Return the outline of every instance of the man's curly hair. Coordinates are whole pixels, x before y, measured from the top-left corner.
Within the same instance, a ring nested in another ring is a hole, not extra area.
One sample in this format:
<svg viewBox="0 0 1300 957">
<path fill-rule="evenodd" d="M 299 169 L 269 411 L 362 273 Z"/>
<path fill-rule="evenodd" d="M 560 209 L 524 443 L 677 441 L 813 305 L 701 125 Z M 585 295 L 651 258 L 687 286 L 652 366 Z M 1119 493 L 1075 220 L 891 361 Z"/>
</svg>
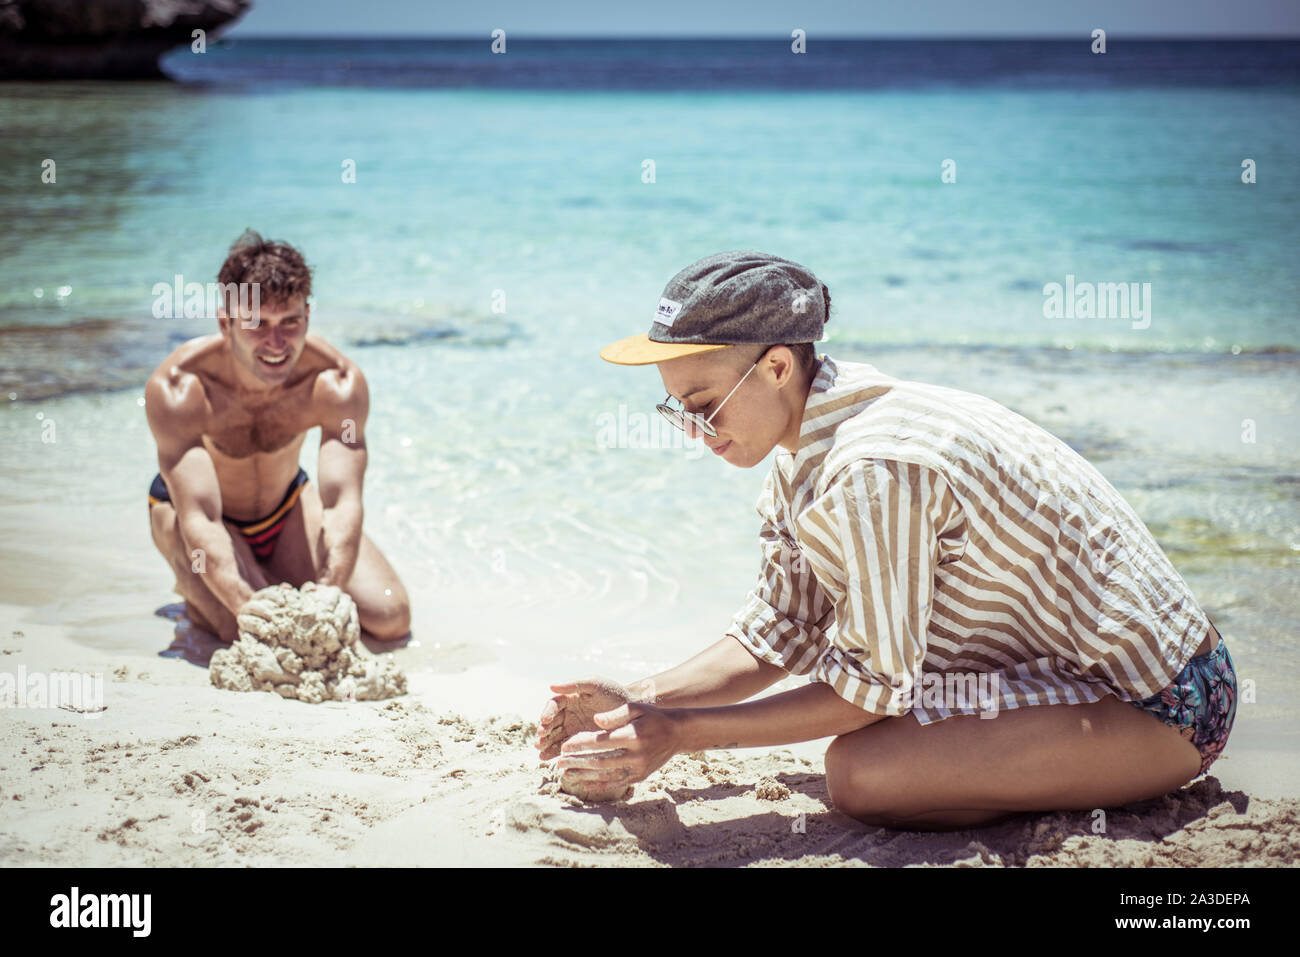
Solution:
<svg viewBox="0 0 1300 957">
<path fill-rule="evenodd" d="M 246 229 L 231 247 L 218 275 L 218 281 L 228 290 L 232 284 L 257 283 L 259 301 L 274 308 L 283 307 L 298 296 L 309 297 L 311 293 L 311 271 L 300 252 L 290 244 L 266 239 L 251 229 Z"/>
</svg>

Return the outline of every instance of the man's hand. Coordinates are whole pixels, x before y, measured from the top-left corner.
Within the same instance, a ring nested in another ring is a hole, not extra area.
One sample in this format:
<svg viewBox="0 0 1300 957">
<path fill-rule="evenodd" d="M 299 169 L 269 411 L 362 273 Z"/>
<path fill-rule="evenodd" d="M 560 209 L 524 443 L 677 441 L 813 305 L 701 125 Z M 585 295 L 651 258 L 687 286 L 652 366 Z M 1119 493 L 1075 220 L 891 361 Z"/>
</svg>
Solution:
<svg viewBox="0 0 1300 957">
<path fill-rule="evenodd" d="M 545 705 L 540 719 L 538 738 L 534 745 L 540 751 L 539 760 L 548 760 L 560 754 L 560 744 L 579 732 L 603 730 L 595 721 L 595 715 L 601 712 L 611 711 L 632 700 L 633 696 L 629 689 L 610 679 L 593 677 L 580 680 L 550 684 L 550 690 L 560 692 Z"/>
<path fill-rule="evenodd" d="M 612 710 L 595 715 L 595 721 L 602 730 L 595 732 L 580 732 L 563 742 L 557 767 L 565 777 L 578 782 L 587 789 L 597 786 L 615 787 L 643 780 L 661 767 L 678 752 L 681 738 L 677 711 L 629 701 Z"/>
</svg>

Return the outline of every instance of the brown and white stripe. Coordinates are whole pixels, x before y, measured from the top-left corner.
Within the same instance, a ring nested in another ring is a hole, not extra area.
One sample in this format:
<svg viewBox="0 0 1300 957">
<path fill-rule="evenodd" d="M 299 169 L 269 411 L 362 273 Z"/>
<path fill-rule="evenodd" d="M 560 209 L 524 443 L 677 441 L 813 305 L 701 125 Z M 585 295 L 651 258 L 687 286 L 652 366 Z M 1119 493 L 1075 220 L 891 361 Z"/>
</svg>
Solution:
<svg viewBox="0 0 1300 957">
<path fill-rule="evenodd" d="M 920 694 L 922 673 L 997 673 L 997 709 L 1096 701 L 1112 692 L 1127 702 L 1152 696 L 1169 685 L 1210 630 L 1209 620 L 1145 525 L 1106 479 L 1062 440 L 991 399 L 964 391 L 893 378 L 868 365 L 823 357 L 806 403 L 797 453 L 778 452 L 759 499 L 763 561 L 758 583 L 728 630 L 759 657 L 833 687 L 839 695 L 871 713 L 897 715 L 911 710 L 922 724 L 988 709 L 980 702 L 926 704 Z"/>
</svg>

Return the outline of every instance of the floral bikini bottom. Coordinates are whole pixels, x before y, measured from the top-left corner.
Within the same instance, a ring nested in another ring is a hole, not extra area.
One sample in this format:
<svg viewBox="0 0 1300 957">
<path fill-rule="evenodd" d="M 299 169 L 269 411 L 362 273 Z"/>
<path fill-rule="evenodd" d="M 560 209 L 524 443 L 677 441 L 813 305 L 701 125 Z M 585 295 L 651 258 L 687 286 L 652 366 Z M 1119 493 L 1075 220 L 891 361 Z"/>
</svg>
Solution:
<svg viewBox="0 0 1300 957">
<path fill-rule="evenodd" d="M 1197 777 L 1206 772 L 1224 748 L 1235 719 L 1237 700 L 1237 678 L 1226 644 L 1221 638 L 1212 652 L 1192 658 L 1176 677 L 1171 685 L 1158 694 L 1144 700 L 1129 703 L 1154 715 L 1175 728 L 1196 747 L 1203 759 Z"/>
</svg>

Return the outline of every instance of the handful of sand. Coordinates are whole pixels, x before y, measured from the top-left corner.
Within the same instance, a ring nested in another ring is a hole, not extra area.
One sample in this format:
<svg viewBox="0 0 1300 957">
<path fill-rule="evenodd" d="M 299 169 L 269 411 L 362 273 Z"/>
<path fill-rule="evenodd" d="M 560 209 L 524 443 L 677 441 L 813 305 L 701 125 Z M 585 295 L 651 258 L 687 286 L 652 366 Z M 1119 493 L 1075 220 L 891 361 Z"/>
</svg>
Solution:
<svg viewBox="0 0 1300 957">
<path fill-rule="evenodd" d="M 328 700 L 378 700 L 406 693 L 406 677 L 388 658 L 377 659 L 357 647 L 360 631 L 355 602 L 339 588 L 308 582 L 299 590 L 285 583 L 256 591 L 237 616 L 239 638 L 232 646 L 214 652 L 209 666 L 210 678 L 215 687 L 238 691 L 273 691 L 284 697 L 312 703 Z"/>
<path fill-rule="evenodd" d="M 634 787 L 630 784 L 604 783 L 592 783 L 576 778 L 571 771 L 564 771 L 560 778 L 560 790 L 590 803 L 619 801 L 624 799 Z"/>
</svg>

